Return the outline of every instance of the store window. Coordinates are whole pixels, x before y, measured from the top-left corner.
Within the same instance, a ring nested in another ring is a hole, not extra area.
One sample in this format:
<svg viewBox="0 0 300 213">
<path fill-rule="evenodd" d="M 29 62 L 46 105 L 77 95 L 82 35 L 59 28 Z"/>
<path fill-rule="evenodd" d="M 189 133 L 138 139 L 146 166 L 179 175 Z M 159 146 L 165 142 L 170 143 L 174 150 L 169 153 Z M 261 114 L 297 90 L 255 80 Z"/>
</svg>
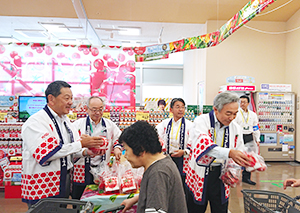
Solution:
<svg viewBox="0 0 300 213">
<path fill-rule="evenodd" d="M 169 59 L 140 63 L 136 63 L 136 106 L 143 106 L 145 98 L 164 98 L 183 97 L 183 53 L 177 53 L 175 54 L 171 54 Z"/>
</svg>

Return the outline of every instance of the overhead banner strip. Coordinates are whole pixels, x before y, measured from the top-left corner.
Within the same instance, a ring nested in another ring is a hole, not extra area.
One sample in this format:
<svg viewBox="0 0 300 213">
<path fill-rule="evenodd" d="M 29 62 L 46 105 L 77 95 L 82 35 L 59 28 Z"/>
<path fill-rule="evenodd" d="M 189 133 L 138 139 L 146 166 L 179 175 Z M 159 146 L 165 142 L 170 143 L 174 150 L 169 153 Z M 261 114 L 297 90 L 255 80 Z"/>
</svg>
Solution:
<svg viewBox="0 0 300 213">
<path fill-rule="evenodd" d="M 250 0 L 247 4 L 226 23 L 217 31 L 195 37 L 191 37 L 168 43 L 148 46 L 142 47 L 134 47 L 135 56 L 135 60 L 138 62 L 149 61 L 168 58 L 170 53 L 185 51 L 193 49 L 197 49 L 210 47 L 215 46 L 220 43 L 227 38 L 233 33 L 261 12 L 269 5 L 277 0 Z"/>
</svg>

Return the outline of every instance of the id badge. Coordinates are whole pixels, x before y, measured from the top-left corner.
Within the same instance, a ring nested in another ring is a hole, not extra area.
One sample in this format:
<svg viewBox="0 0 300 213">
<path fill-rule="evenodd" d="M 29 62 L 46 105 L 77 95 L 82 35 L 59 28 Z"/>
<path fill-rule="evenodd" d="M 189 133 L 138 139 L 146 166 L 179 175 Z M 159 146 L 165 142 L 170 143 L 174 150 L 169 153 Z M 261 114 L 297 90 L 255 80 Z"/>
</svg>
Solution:
<svg viewBox="0 0 300 213">
<path fill-rule="evenodd" d="M 178 142 L 177 142 L 173 139 L 171 139 L 170 142 L 169 153 L 172 154 L 177 150 L 179 150 L 179 146 Z"/>
</svg>

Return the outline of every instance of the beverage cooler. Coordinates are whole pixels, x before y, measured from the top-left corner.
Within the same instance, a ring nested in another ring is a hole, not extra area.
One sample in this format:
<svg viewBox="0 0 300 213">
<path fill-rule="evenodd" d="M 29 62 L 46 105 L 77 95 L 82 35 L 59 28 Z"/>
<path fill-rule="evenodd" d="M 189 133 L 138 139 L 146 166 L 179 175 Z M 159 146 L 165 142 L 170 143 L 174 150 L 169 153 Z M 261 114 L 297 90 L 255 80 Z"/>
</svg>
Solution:
<svg viewBox="0 0 300 213">
<path fill-rule="evenodd" d="M 266 161 L 294 161 L 295 157 L 295 115 L 296 109 L 295 94 L 290 92 L 256 92 L 255 99 L 256 106 L 260 129 L 261 134 L 260 139 L 260 152 Z"/>
</svg>

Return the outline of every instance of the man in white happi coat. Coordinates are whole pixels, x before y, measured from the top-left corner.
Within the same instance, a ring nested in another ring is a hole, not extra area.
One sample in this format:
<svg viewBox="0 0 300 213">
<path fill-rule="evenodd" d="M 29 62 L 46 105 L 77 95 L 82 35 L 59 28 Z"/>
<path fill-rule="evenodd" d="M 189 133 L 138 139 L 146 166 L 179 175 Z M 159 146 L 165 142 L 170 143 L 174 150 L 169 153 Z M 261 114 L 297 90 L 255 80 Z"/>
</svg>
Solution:
<svg viewBox="0 0 300 213">
<path fill-rule="evenodd" d="M 249 97 L 245 95 L 244 95 L 240 97 L 240 107 L 239 111 L 235 120 L 243 129 L 243 138 L 245 147 L 248 152 L 252 151 L 258 154 L 258 151 L 260 139 L 260 134 L 258 122 L 258 118 L 256 114 L 248 108 L 250 101 Z M 252 181 L 251 180 L 251 172 L 247 172 L 245 169 L 243 172 L 243 176 L 242 181 L 251 185 L 256 185 L 256 183 Z"/>
<path fill-rule="evenodd" d="M 70 193 L 70 181 L 72 174 L 73 161 L 74 157 L 83 157 L 83 147 L 89 148 L 103 145 L 103 140 L 99 137 L 92 137 L 88 136 L 84 138 L 80 139 L 77 131 L 74 129 L 66 115 L 69 113 L 72 103 L 72 92 L 69 84 L 63 81 L 55 81 L 49 84 L 45 92 L 47 100 L 47 105 L 40 111 L 29 117 L 22 127 L 23 150 L 22 155 L 22 180 L 21 191 L 22 201 L 27 203 L 29 207 L 41 199 L 49 197 L 60 198 L 68 198 Z"/>
<path fill-rule="evenodd" d="M 238 104 L 239 98 L 236 93 L 224 92 L 217 95 L 214 100 L 213 109 L 209 114 L 204 114 L 197 117 L 194 122 L 194 127 L 192 143 L 190 155 L 188 161 L 184 163 L 184 171 L 186 174 L 186 184 L 189 190 L 188 197 L 188 213 L 205 213 L 208 201 L 210 202 L 211 213 L 226 213 L 228 210 L 229 186 L 220 181 L 221 165 L 226 159 L 231 158 L 238 164 L 242 166 L 249 166 L 250 159 L 242 152 L 245 148 L 243 143 L 242 134 L 242 129 L 237 123 L 233 121 L 238 111 Z"/>
<path fill-rule="evenodd" d="M 80 119 L 74 122 L 73 124 L 75 128 L 80 134 L 84 134 L 92 136 L 98 136 L 103 137 L 107 140 L 108 144 L 106 152 L 102 153 L 97 156 L 89 156 L 81 159 L 75 163 L 74 168 L 74 179 L 72 194 L 72 199 L 80 199 L 81 196 L 86 186 L 94 183 L 92 174 L 90 173 L 91 167 L 97 167 L 102 161 L 109 163 L 110 158 L 112 149 L 117 160 L 119 160 L 122 154 L 122 146 L 118 143 L 118 139 L 121 133 L 120 129 L 118 128 L 116 124 L 109 119 L 103 118 L 104 104 L 103 100 L 99 97 L 93 96 L 88 99 L 87 105 L 87 109 L 88 117 Z"/>
<path fill-rule="evenodd" d="M 184 187 L 185 179 L 185 174 L 183 171 L 183 167 L 184 159 L 187 159 L 190 151 L 189 151 L 191 143 L 191 132 L 193 129 L 194 124 L 188 120 L 184 118 L 185 110 L 185 103 L 183 99 L 179 98 L 172 98 L 170 106 L 170 110 L 173 114 L 173 118 L 169 118 L 164 120 L 159 124 L 156 127 L 159 136 L 163 141 L 163 150 L 165 150 L 166 154 L 171 156 L 172 159 L 176 164 L 181 176 L 185 193 L 186 193 L 186 188 Z"/>
</svg>

